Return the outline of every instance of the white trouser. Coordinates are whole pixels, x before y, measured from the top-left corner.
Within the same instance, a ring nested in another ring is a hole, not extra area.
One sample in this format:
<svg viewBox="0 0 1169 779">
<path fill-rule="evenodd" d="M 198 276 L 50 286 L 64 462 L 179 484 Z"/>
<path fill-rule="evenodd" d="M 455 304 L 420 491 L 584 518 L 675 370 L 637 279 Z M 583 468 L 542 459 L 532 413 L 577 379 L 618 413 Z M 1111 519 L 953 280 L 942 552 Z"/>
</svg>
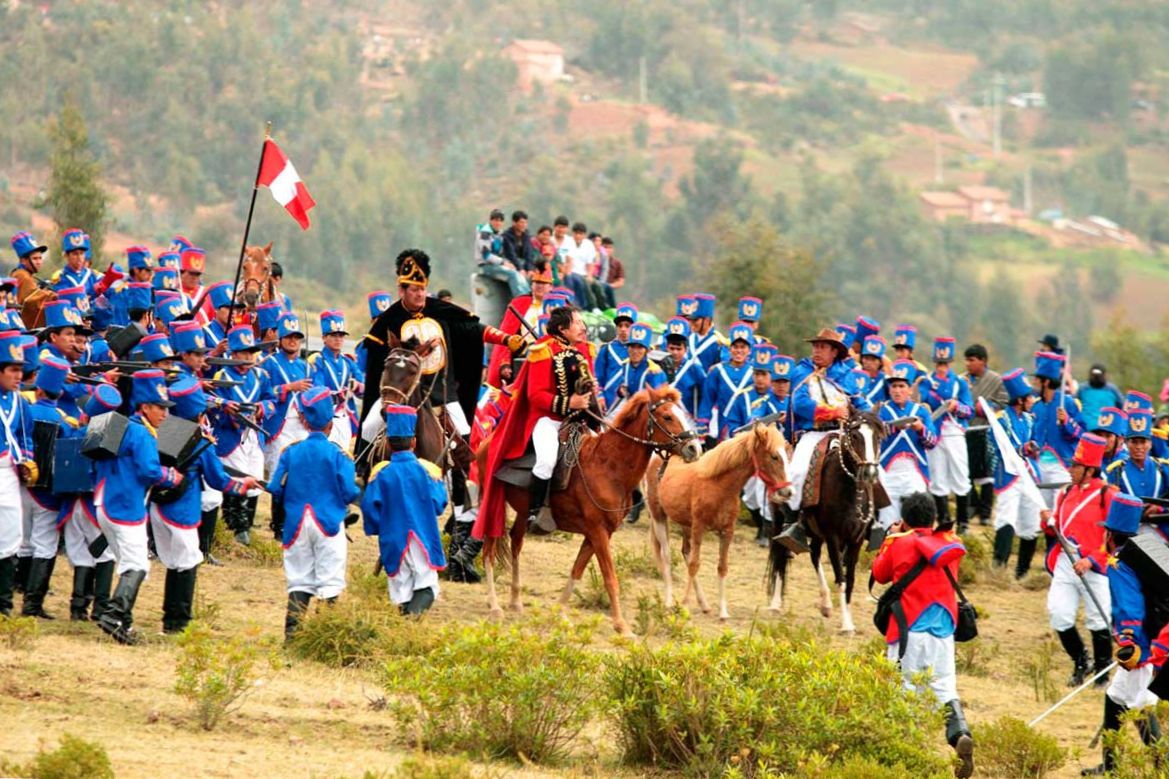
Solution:
<svg viewBox="0 0 1169 779">
<path fill-rule="evenodd" d="M 290 407 L 284 423 L 277 436 L 270 441 L 265 450 L 265 477 L 270 476 L 274 471 L 280 455 L 287 446 L 307 438 L 308 432 L 298 411 L 294 407 Z"/>
<path fill-rule="evenodd" d="M 886 531 L 901 519 L 901 502 L 904 497 L 917 492 L 926 492 L 928 488 L 927 482 L 910 457 L 899 457 L 890 462 L 887 469 L 883 467 L 879 469 L 879 479 L 890 501 L 890 505 L 879 510 L 877 520 L 880 527 Z"/>
<path fill-rule="evenodd" d="M 795 511 L 799 511 L 802 501 L 802 490 L 807 477 L 814 451 L 818 443 L 831 433 L 827 431 L 808 431 L 803 433 L 794 450 L 788 470 L 792 493 L 788 501 L 789 507 Z"/>
<path fill-rule="evenodd" d="M 1041 483 L 1068 484 L 1071 480 L 1069 472 L 1058 460 L 1052 460 L 1040 456 L 1038 466 L 1040 484 Z M 1054 506 L 1054 500 L 1059 488 L 1041 489 L 1042 495 L 1047 508 L 1051 510 Z"/>
<path fill-rule="evenodd" d="M 1072 564 L 1066 554 L 1062 553 L 1058 557 L 1048 595 L 1047 604 L 1051 627 L 1058 632 L 1074 628 L 1079 607 L 1083 601 L 1085 612 L 1085 624 L 1090 631 L 1108 629 L 1108 623 L 1088 594 L 1086 588 L 1090 588 L 1105 615 L 1111 613 L 1110 592 L 1106 576 L 1090 571 L 1081 577 L 1074 572 Z"/>
<path fill-rule="evenodd" d="M 767 488 L 763 481 L 756 476 L 752 476 L 747 480 L 742 493 L 742 499 L 745 506 L 750 510 L 759 510 L 765 520 L 772 521 L 772 512 L 767 495 Z"/>
<path fill-rule="evenodd" d="M 535 453 L 535 462 L 532 469 L 533 477 L 546 480 L 552 477 L 556 462 L 559 446 L 559 430 L 562 422 L 549 417 L 541 417 L 535 425 L 532 434 L 532 441 Z"/>
<path fill-rule="evenodd" d="M 408 541 L 406 553 L 403 557 L 398 571 L 394 576 L 388 577 L 388 593 L 391 601 L 396 604 L 402 604 L 410 601 L 415 591 L 432 587 L 436 599 L 439 593 L 439 579 L 437 571 L 431 568 L 429 560 L 420 542 L 412 534 Z"/>
<path fill-rule="evenodd" d="M 258 434 L 254 430 L 246 429 L 242 434 L 240 441 L 236 448 L 227 455 L 221 458 L 223 465 L 234 469 L 244 474 L 258 478 L 263 478 L 264 460 L 264 453 L 261 447 Z"/>
<path fill-rule="evenodd" d="M 328 438 L 339 446 L 346 454 L 352 454 L 352 444 L 353 434 L 347 406 L 340 406 L 334 416 L 333 423 Z"/>
<path fill-rule="evenodd" d="M 192 569 L 203 562 L 203 556 L 199 548 L 198 528 L 180 526 L 167 522 L 163 517 L 158 506 L 151 504 L 149 508 L 150 521 L 153 532 L 156 553 L 159 560 L 167 569 L 182 571 Z"/>
<path fill-rule="evenodd" d="M 899 663 L 905 689 L 923 694 L 928 688 L 937 700 L 938 706 L 957 699 L 954 638 L 952 634 L 941 639 L 927 632 L 910 631 L 907 639 L 905 655 L 898 660 L 897 656 L 899 647 L 897 642 L 887 645 L 887 658 L 895 664 Z M 920 686 L 914 683 L 914 676 L 924 671 L 928 674 L 928 682 Z"/>
<path fill-rule="evenodd" d="M 120 575 L 130 571 L 141 571 L 149 573 L 148 542 L 146 523 L 131 525 L 120 524 L 110 520 L 102 505 L 97 505 L 97 518 L 102 532 L 106 537 L 117 562 L 116 573 Z"/>
<path fill-rule="evenodd" d="M 206 512 L 218 509 L 222 504 L 223 500 L 223 496 L 222 492 L 212 489 L 204 483 L 202 486 L 201 497 L 201 511 Z"/>
<path fill-rule="evenodd" d="M 461 436 L 469 436 L 471 429 L 462 408 L 457 402 L 450 402 L 444 406 L 450 418 L 455 431 Z"/>
<path fill-rule="evenodd" d="M 969 478 L 968 453 L 963 430 L 959 424 L 947 421 L 943 423 L 942 432 L 935 447 L 927 451 L 927 457 L 930 473 L 930 491 L 934 496 L 959 495 L 967 495 L 971 487 Z"/>
<path fill-rule="evenodd" d="M 341 529 L 332 538 L 324 534 L 311 514 L 302 518 L 298 533 L 291 544 L 283 550 L 283 560 L 288 592 L 306 592 L 324 599 L 337 597 L 346 588 L 347 540 L 345 534 Z"/>
<path fill-rule="evenodd" d="M 23 518 L 21 489 L 15 466 L 8 456 L 0 456 L 0 560 L 17 554 L 21 547 L 23 535 Z"/>
<path fill-rule="evenodd" d="M 1014 528 L 1015 533 L 1019 538 L 1028 540 L 1036 538 L 1040 529 L 1040 513 L 1045 507 L 1036 503 L 1025 494 L 1018 480 L 996 494 L 993 526 L 996 531 L 1003 527 L 1009 526 Z"/>
<path fill-rule="evenodd" d="M 42 559 L 50 559 L 56 556 L 59 543 L 59 534 L 57 530 L 58 510 L 43 508 L 26 489 L 21 487 L 22 495 L 23 527 L 25 535 L 22 549 L 27 548 L 31 557 Z"/>
<path fill-rule="evenodd" d="M 1147 664 L 1131 671 L 1118 667 L 1106 691 L 1107 696 L 1127 709 L 1132 710 L 1155 706 L 1158 701 L 1157 696 L 1147 689 L 1154 676 L 1154 668 L 1151 664 Z"/>
<path fill-rule="evenodd" d="M 70 563 L 75 567 L 94 567 L 97 563 L 113 561 L 115 558 L 112 546 L 108 546 L 96 560 L 90 552 L 88 546 L 103 534 L 97 525 L 96 517 L 90 518 L 82 499 L 76 499 L 73 504 L 71 515 L 64 526 L 65 550 Z"/>
</svg>

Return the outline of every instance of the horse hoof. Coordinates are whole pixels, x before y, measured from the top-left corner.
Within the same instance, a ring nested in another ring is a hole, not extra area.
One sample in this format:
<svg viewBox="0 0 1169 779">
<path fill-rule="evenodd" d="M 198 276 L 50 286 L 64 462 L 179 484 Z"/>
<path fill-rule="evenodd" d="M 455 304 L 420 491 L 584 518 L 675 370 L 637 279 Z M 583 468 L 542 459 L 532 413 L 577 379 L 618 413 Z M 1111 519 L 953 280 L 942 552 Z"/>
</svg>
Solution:
<svg viewBox="0 0 1169 779">
<path fill-rule="evenodd" d="M 851 637 L 856 635 L 856 631 L 855 628 L 842 628 L 840 632 L 841 635 Z"/>
<path fill-rule="evenodd" d="M 724 613 L 719 615 L 719 620 L 723 622 L 727 622 L 730 618 L 729 614 Z"/>
<path fill-rule="evenodd" d="M 781 612 L 781 607 L 773 605 L 769 605 L 767 608 L 767 611 L 777 614 Z"/>
<path fill-rule="evenodd" d="M 831 616 L 833 610 L 829 607 L 821 606 L 820 611 L 821 615 L 826 618 Z"/>
<path fill-rule="evenodd" d="M 496 607 L 489 610 L 489 615 L 492 620 L 499 621 L 504 618 L 504 612 L 502 608 Z"/>
<path fill-rule="evenodd" d="M 523 614 L 524 610 L 524 607 L 522 603 L 514 603 L 509 605 L 509 609 L 513 612 L 517 614 Z"/>
<path fill-rule="evenodd" d="M 634 634 L 623 620 L 622 622 L 615 622 L 614 625 L 615 632 L 620 635 L 626 637 L 632 637 Z"/>
</svg>

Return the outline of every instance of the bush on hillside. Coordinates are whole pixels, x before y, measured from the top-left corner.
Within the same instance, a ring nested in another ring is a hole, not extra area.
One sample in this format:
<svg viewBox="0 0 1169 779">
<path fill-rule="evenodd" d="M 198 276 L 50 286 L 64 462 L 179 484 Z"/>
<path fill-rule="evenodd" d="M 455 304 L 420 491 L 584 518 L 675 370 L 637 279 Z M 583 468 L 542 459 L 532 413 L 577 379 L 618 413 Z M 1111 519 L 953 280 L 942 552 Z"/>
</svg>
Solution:
<svg viewBox="0 0 1169 779">
<path fill-rule="evenodd" d="M 1004 715 L 992 723 L 973 727 L 977 748 L 977 758 L 980 769 L 993 776 L 1014 777 L 1018 779 L 1042 779 L 1062 766 L 1066 760 L 1066 753 L 1055 738 L 1031 728 L 1021 720 Z"/>
<path fill-rule="evenodd" d="M 610 666 L 605 676 L 613 719 L 627 761 L 709 777 L 732 767 L 741 776 L 754 778 L 762 771 L 801 772 L 808 760 L 818 755 L 834 764 L 854 758 L 889 767 L 899 766 L 905 775 L 928 776 L 945 770 L 949 763 L 935 750 L 942 719 L 927 701 L 905 692 L 898 671 L 878 655 L 829 649 L 813 641 L 792 642 L 768 636 L 744 637 L 727 634 L 713 640 L 653 648 L 639 644 Z"/>
<path fill-rule="evenodd" d="M 109 757 L 102 746 L 66 733 L 61 736 L 59 748 L 51 751 L 40 751 L 32 761 L 25 765 L 14 764 L 0 759 L 0 773 L 6 776 L 25 777 L 32 779 L 113 779 L 114 774 Z"/>
</svg>

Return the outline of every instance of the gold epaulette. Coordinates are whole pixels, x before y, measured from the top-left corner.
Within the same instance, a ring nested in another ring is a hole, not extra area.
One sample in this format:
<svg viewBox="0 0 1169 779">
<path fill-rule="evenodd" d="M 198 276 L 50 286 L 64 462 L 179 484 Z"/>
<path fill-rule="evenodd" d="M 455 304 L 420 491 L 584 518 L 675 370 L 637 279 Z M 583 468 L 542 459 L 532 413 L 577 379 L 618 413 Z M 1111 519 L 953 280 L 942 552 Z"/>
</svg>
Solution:
<svg viewBox="0 0 1169 779">
<path fill-rule="evenodd" d="M 715 338 L 717 343 L 722 346 L 730 346 L 730 340 L 724 335 L 720 332 L 716 331 L 715 334 Z"/>
<path fill-rule="evenodd" d="M 590 357 L 595 359 L 599 352 L 599 350 L 596 344 L 590 341 L 587 344 L 589 355 Z"/>
<path fill-rule="evenodd" d="M 390 460 L 384 460 L 374 465 L 369 474 L 367 484 L 372 482 L 383 469 L 389 464 Z"/>
<path fill-rule="evenodd" d="M 661 373 L 663 372 L 660 366 L 656 363 L 650 360 L 647 372 L 652 373 Z"/>
<path fill-rule="evenodd" d="M 1152 437 L 1159 438 L 1165 440 L 1169 440 L 1169 429 L 1161 428 L 1154 428 L 1152 431 Z"/>
<path fill-rule="evenodd" d="M 1108 465 L 1105 470 L 1109 473 L 1124 465 L 1125 460 L 1117 460 Z"/>
<path fill-rule="evenodd" d="M 553 356 L 549 341 L 532 343 L 528 348 L 527 359 L 530 362 L 539 361 L 549 359 Z"/>
<path fill-rule="evenodd" d="M 315 363 L 320 356 L 321 352 L 314 352 L 308 356 L 307 360 L 307 364 L 312 367 Z"/>
<path fill-rule="evenodd" d="M 21 397 L 30 403 L 35 403 L 36 399 L 35 390 L 24 390 L 20 392 Z"/>
<path fill-rule="evenodd" d="M 431 478 L 440 483 L 443 479 L 442 469 L 436 464 L 428 460 L 421 458 L 417 458 L 417 460 Z"/>
<path fill-rule="evenodd" d="M 380 345 L 385 345 L 385 342 L 370 333 L 367 333 L 364 338 L 365 339 Z"/>
</svg>

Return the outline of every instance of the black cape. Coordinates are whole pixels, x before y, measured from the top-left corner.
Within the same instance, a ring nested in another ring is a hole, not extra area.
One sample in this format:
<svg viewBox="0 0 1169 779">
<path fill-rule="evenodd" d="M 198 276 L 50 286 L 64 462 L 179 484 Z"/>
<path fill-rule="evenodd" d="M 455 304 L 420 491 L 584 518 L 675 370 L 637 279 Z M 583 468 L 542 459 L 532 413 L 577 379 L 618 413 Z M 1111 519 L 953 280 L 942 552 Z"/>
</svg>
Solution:
<svg viewBox="0 0 1169 779">
<path fill-rule="evenodd" d="M 483 336 L 484 327 L 476 316 L 460 306 L 428 297 L 420 315 L 435 320 L 442 328 L 447 349 L 444 377 L 448 402 L 457 400 L 469 424 L 473 420 L 482 376 L 484 347 Z M 380 396 L 379 388 L 385 361 L 392 346 L 397 344 L 403 324 L 416 316 L 404 308 L 400 301 L 396 301 L 375 319 L 365 339 L 366 361 L 365 367 L 366 389 L 363 399 L 361 419 L 364 420 L 373 404 Z M 443 399 L 432 395 L 432 403 L 441 403 Z"/>
</svg>

